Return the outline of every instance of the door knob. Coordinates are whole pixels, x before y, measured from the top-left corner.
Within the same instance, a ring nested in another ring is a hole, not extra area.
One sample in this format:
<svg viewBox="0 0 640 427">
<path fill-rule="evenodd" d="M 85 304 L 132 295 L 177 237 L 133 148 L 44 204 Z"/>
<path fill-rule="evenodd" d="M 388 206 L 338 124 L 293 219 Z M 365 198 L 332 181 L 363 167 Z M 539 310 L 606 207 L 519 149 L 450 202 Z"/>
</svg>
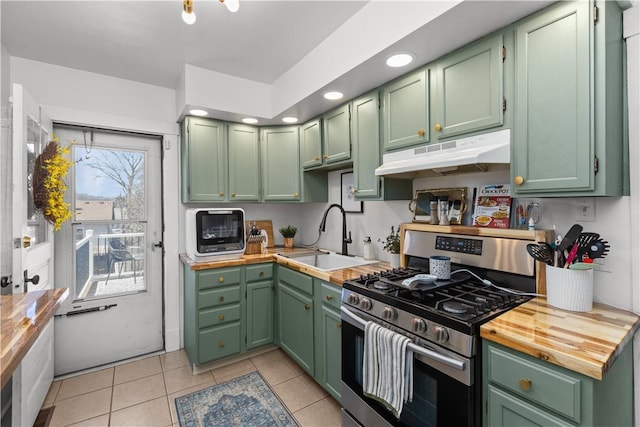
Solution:
<svg viewBox="0 0 640 427">
<path fill-rule="evenodd" d="M 23 284 L 24 292 L 28 292 L 28 283 L 30 282 L 36 285 L 38 284 L 40 279 L 39 275 L 35 275 L 29 279 L 28 275 L 28 271 L 24 269 L 23 274 L 24 282 Z"/>
</svg>

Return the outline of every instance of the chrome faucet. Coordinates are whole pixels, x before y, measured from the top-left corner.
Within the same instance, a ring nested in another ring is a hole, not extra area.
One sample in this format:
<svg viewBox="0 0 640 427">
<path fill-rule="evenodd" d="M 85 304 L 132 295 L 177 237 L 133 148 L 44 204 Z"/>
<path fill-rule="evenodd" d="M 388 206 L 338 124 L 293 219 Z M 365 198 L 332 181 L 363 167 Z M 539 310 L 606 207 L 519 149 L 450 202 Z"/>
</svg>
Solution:
<svg viewBox="0 0 640 427">
<path fill-rule="evenodd" d="M 342 255 L 348 256 L 347 244 L 352 243 L 351 234 L 350 230 L 347 238 L 346 219 L 346 215 L 345 211 L 341 205 L 337 204 L 332 204 L 325 211 L 319 227 L 320 232 L 324 232 L 326 228 L 326 223 L 327 215 L 330 210 L 335 207 L 341 211 L 342 215 Z"/>
</svg>

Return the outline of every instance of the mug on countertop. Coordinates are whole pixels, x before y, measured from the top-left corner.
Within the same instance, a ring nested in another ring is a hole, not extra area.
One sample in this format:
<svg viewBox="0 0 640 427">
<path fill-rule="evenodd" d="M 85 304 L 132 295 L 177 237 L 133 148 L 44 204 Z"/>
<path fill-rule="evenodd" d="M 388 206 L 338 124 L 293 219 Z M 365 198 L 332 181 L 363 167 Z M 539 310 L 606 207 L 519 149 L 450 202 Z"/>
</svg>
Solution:
<svg viewBox="0 0 640 427">
<path fill-rule="evenodd" d="M 446 256 L 431 256 L 429 260 L 429 268 L 430 274 L 437 276 L 441 280 L 446 280 L 450 279 L 451 267 L 451 261 L 450 257 Z"/>
</svg>

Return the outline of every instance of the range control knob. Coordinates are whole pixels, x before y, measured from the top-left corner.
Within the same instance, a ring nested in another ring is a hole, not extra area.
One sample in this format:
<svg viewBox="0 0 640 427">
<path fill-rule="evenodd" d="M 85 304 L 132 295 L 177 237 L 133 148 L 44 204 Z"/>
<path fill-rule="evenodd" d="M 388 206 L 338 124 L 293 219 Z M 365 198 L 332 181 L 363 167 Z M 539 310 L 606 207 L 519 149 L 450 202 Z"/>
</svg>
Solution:
<svg viewBox="0 0 640 427">
<path fill-rule="evenodd" d="M 384 319 L 389 320 L 393 320 L 397 317 L 397 313 L 396 310 L 390 307 L 384 307 L 382 313 Z"/>
<path fill-rule="evenodd" d="M 359 303 L 359 299 L 358 295 L 351 293 L 353 294 L 349 294 L 347 301 L 348 303 L 354 305 L 358 305 Z"/>
<path fill-rule="evenodd" d="M 449 335 L 445 327 L 440 326 L 436 326 L 433 330 L 435 336 L 435 340 L 439 343 L 445 343 L 449 340 Z"/>
<path fill-rule="evenodd" d="M 412 321 L 412 325 L 413 331 L 419 333 L 423 333 L 426 331 L 427 327 L 425 320 L 418 318 L 414 318 Z"/>
<path fill-rule="evenodd" d="M 372 303 L 370 299 L 366 298 L 362 298 L 361 302 L 360 300 L 360 305 L 362 309 L 367 310 L 371 310 L 373 304 Z"/>
</svg>

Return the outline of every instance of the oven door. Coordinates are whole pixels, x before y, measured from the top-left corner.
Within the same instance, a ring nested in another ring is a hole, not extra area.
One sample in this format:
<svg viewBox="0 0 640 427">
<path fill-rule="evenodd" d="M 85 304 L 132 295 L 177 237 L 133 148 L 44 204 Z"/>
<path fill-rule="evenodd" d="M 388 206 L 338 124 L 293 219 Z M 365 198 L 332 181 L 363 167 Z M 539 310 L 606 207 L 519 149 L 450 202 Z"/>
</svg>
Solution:
<svg viewBox="0 0 640 427">
<path fill-rule="evenodd" d="M 473 361 L 441 348 L 421 342 L 425 355 L 414 351 L 414 383 L 413 400 L 404 404 L 399 420 L 380 403 L 363 395 L 363 373 L 364 325 L 366 321 L 373 321 L 398 332 L 398 329 L 355 309 L 342 305 L 342 404 L 348 415 L 343 414 L 343 425 L 351 425 L 355 423 L 366 426 L 378 425 L 407 426 L 473 426 L 476 413 L 476 394 L 474 384 Z M 413 339 L 414 343 L 419 342 L 416 336 L 401 332 Z M 455 379 L 452 374 L 460 379 Z"/>
</svg>

